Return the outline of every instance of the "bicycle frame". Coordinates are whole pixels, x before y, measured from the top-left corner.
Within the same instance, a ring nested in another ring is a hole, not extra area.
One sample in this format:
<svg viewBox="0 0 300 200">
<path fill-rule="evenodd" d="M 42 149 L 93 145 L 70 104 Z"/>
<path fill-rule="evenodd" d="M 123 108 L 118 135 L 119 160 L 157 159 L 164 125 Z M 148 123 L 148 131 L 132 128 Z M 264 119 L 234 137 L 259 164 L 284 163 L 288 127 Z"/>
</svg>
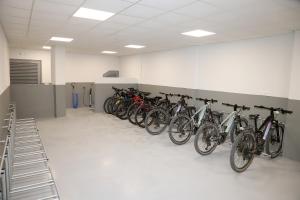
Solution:
<svg viewBox="0 0 300 200">
<path fill-rule="evenodd" d="M 195 126 L 196 125 L 198 127 L 199 127 L 202 121 L 202 119 L 203 119 L 207 109 L 209 105 L 210 104 L 205 104 L 205 105 L 201 107 L 198 111 L 195 112 L 191 118 L 191 120 Z M 198 120 L 199 121 L 195 122 L 195 118 L 198 114 L 199 116 Z"/>
<path fill-rule="evenodd" d="M 272 124 L 274 124 L 273 122 L 275 119 L 274 113 L 270 113 L 272 114 L 268 116 L 258 128 L 257 121 L 257 119 L 255 119 L 255 131 L 256 133 L 261 132 L 263 133 L 263 140 L 267 140 L 265 139 L 267 138 L 271 128 Z M 277 130 L 278 128 L 278 121 L 275 122 L 276 128 Z M 276 113 L 277 115 L 277 112 Z"/>
<path fill-rule="evenodd" d="M 219 128 L 220 132 L 224 132 L 227 133 L 228 134 L 231 130 L 234 124 L 235 119 L 237 114 L 238 114 L 238 111 L 232 111 L 221 123 L 219 126 Z M 226 126 L 226 127 L 225 131 L 222 130 L 224 130 L 224 126 Z"/>
<path fill-rule="evenodd" d="M 176 117 L 180 111 L 181 111 L 185 104 L 185 101 L 183 100 L 179 100 L 174 106 L 169 109 L 169 112 L 172 112 L 173 109 L 177 107 L 176 111 L 175 112 L 174 116 L 171 117 Z"/>
</svg>

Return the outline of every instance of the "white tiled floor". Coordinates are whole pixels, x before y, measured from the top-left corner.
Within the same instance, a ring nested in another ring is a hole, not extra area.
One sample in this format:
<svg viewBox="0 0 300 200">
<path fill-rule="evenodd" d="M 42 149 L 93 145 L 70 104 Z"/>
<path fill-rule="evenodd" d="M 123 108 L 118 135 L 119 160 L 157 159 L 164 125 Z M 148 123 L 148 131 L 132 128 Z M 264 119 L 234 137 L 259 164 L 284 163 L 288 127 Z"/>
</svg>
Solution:
<svg viewBox="0 0 300 200">
<path fill-rule="evenodd" d="M 112 116 L 98 113 L 94 113 L 85 109 L 68 110 L 66 117 L 62 118 L 40 120 L 38 124 L 50 161 L 62 200 L 178 200 L 197 200 L 201 199 L 210 200 L 230 199 L 257 200 L 300 200 L 300 162 L 296 162 L 283 158 L 271 160 L 264 158 L 256 158 L 246 173 L 238 174 L 232 171 L 229 164 L 229 148 L 228 144 L 216 150 L 212 155 L 204 157 L 197 154 L 194 149 L 192 141 L 183 146 L 176 146 L 171 143 L 166 133 L 158 136 L 150 136 L 145 130 L 135 127 L 128 122 L 119 120 Z"/>
</svg>

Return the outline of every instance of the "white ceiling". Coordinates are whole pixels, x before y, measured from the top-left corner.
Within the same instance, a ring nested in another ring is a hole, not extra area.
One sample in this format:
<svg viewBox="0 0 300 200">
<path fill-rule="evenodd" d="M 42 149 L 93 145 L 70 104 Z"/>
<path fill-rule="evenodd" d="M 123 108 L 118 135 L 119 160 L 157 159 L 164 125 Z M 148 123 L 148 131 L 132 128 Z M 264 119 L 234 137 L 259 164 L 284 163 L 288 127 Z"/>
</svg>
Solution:
<svg viewBox="0 0 300 200">
<path fill-rule="evenodd" d="M 99 53 L 103 50 L 117 51 L 119 55 L 126 55 L 163 50 L 201 44 L 231 41 L 272 35 L 289 32 L 300 29 L 300 0 L 0 0 L 0 21 L 8 38 L 10 47 L 41 49 L 41 46 L 54 44 L 48 41 L 51 36 L 74 37 L 74 42 L 66 44 L 68 51 L 91 53 Z M 103 22 L 71 17 L 80 6 L 117 13 L 114 16 Z M 216 35 L 200 38 L 192 38 L 179 33 L 196 29 L 202 29 L 218 33 Z M 147 47 L 139 50 L 124 48 L 126 44 L 137 44 L 144 45 Z"/>
</svg>

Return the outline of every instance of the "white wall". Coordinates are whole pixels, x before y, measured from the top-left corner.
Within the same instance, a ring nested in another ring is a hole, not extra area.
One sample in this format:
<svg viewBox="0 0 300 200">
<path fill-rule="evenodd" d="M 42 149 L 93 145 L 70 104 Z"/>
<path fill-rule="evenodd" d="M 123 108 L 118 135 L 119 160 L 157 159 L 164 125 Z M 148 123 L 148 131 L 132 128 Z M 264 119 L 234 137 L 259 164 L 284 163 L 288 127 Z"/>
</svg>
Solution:
<svg viewBox="0 0 300 200">
<path fill-rule="evenodd" d="M 9 65 L 9 52 L 7 40 L 2 28 L 0 24 L 0 96 L 10 84 Z"/>
<path fill-rule="evenodd" d="M 159 85 L 180 87 L 193 88 L 195 87 L 194 80 L 195 82 L 195 73 L 197 66 L 197 48 L 191 47 L 192 48 L 187 48 L 168 51 L 158 53 L 154 53 L 141 56 L 141 67 L 142 65 L 141 74 L 141 83 L 146 84 L 152 84 Z"/>
<path fill-rule="evenodd" d="M 122 57 L 122 59 L 120 59 L 120 77 L 125 77 L 134 78 L 138 80 L 140 79 L 141 73 L 141 66 L 140 55 L 132 55 L 134 56 L 130 56 Z"/>
<path fill-rule="evenodd" d="M 65 82 L 94 82 L 102 76 L 102 74 L 109 70 L 119 70 L 120 63 L 119 62 L 119 57 L 114 56 L 96 55 L 83 54 L 69 53 L 67 51 L 66 56 L 65 64 L 66 62 L 65 71 Z M 43 83 L 51 83 L 51 55 L 50 51 L 40 50 L 16 49 L 10 49 L 10 57 L 18 59 L 27 59 L 42 60 L 42 77 Z"/>
<path fill-rule="evenodd" d="M 139 73 L 131 72 L 133 68 L 141 67 L 136 71 L 140 71 L 139 79 L 141 84 L 148 84 L 179 87 L 219 91 L 240 93 L 281 97 L 287 97 L 288 93 L 291 62 L 291 57 L 293 49 L 293 33 L 276 36 L 239 41 L 227 43 L 212 44 L 153 53 L 143 54 L 132 57 L 121 57 L 121 74 L 128 75 L 134 75 Z M 130 66 L 132 62 L 134 67 Z"/>
<path fill-rule="evenodd" d="M 198 82 L 196 87 L 200 89 L 250 94 L 280 97 L 288 97 L 288 92 L 290 69 L 293 41 L 293 34 L 283 35 L 263 38 L 247 40 L 229 43 L 210 45 L 199 47 L 199 67 L 198 65 L 199 71 L 197 73 L 199 76 Z"/>
<path fill-rule="evenodd" d="M 95 82 L 102 77 L 103 73 L 104 73 L 109 70 L 119 70 L 120 63 L 119 62 L 119 58 L 114 56 L 96 55 L 81 54 L 67 53 L 66 56 L 66 82 Z"/>
<path fill-rule="evenodd" d="M 291 66 L 292 66 L 291 71 L 290 85 L 289 96 L 290 99 L 299 100 L 300 100 L 300 87 L 299 89 L 300 83 L 300 31 L 296 31 L 295 34 L 294 39 L 293 54 Z"/>
<path fill-rule="evenodd" d="M 42 66 L 42 82 L 45 83 L 51 83 L 51 58 L 50 51 L 48 50 L 38 50 L 20 49 L 10 49 L 10 58 L 19 59 L 24 59 L 41 60 Z"/>
</svg>

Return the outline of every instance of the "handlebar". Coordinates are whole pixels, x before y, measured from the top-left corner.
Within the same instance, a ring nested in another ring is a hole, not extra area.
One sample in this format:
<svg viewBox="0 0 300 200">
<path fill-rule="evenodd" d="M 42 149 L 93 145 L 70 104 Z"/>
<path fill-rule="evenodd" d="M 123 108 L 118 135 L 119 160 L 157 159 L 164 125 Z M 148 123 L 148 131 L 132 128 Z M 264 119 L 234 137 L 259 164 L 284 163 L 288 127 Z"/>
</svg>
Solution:
<svg viewBox="0 0 300 200">
<path fill-rule="evenodd" d="M 192 99 L 192 97 L 188 95 L 186 95 L 171 93 L 167 94 L 167 93 L 160 92 L 160 94 L 172 96 L 173 98 L 173 96 L 178 97 L 190 99 Z"/>
<path fill-rule="evenodd" d="M 178 95 L 182 98 L 192 99 L 194 98 L 188 95 Z"/>
<path fill-rule="evenodd" d="M 276 111 L 278 111 L 282 113 L 283 114 L 292 114 L 293 112 L 293 111 L 282 109 L 284 108 L 280 108 L 268 107 L 260 105 L 256 105 L 253 107 L 261 109 L 270 110 L 271 112 Z"/>
<path fill-rule="evenodd" d="M 200 98 L 196 98 L 196 100 L 200 101 L 204 101 L 205 104 L 207 104 L 208 102 L 215 103 L 219 101 L 214 99 L 210 99 L 204 98 L 206 99 Z"/>
<path fill-rule="evenodd" d="M 112 85 L 112 89 L 116 91 L 114 92 L 118 92 L 117 93 L 122 91 L 126 91 L 124 89 L 120 89 L 113 86 Z"/>
<path fill-rule="evenodd" d="M 240 106 L 242 105 L 232 104 L 226 103 L 222 103 L 222 105 L 229 106 L 229 107 L 233 107 L 235 111 L 239 108 L 243 110 L 250 110 L 250 107 L 248 107 L 244 105 Z"/>
</svg>

